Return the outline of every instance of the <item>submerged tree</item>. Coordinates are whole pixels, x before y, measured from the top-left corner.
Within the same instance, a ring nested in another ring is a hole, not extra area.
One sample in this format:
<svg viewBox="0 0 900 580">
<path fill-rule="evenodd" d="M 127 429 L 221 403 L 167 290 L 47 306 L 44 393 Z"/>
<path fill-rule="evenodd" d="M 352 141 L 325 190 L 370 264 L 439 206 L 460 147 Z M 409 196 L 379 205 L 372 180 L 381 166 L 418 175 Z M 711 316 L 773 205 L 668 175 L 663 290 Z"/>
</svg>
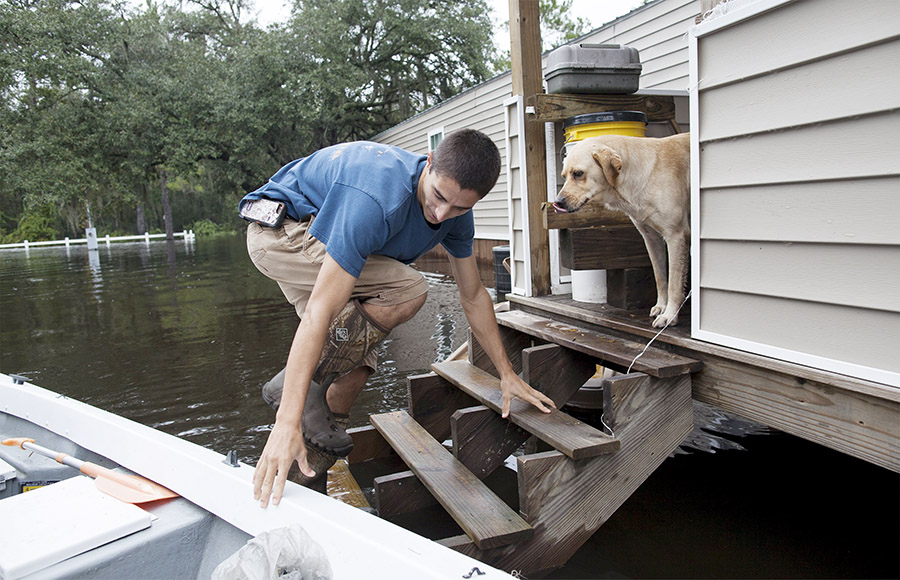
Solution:
<svg viewBox="0 0 900 580">
<path fill-rule="evenodd" d="M 10 229 L 32 222 L 27 216 L 41 216 L 50 233 L 66 222 L 79 222 L 84 201 L 119 194 L 110 182 L 104 140 L 96 137 L 104 131 L 103 103 L 99 85 L 115 36 L 119 15 L 114 4 L 97 0 L 86 0 L 77 4 L 61 0 L 12 0 L 0 6 L 0 100 L 0 200 L 1 229 Z M 47 208 L 55 208 L 56 224 L 47 224 Z"/>
<path fill-rule="evenodd" d="M 77 232 L 84 225 L 86 201 L 99 228 L 144 222 L 149 229 L 178 227 L 202 219 L 237 224 L 235 202 L 288 161 L 335 142 L 369 137 L 485 79 L 493 49 L 485 1 L 445 2 L 434 0 L 304 0 L 296 2 L 290 19 L 266 31 L 240 19 L 245 0 L 148 0 L 140 8 L 123 0 L 3 0 L 0 11 L 0 236 L 25 225 L 42 236 Z M 171 192 L 172 218 L 163 218 L 165 191 Z"/>
</svg>

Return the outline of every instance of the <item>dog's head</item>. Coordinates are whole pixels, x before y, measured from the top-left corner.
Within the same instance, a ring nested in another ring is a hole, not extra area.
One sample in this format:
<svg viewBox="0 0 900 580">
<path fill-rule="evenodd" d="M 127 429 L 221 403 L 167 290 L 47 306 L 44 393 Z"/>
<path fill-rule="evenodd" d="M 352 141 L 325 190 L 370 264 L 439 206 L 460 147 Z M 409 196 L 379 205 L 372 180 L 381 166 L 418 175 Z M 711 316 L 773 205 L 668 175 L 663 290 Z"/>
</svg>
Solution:
<svg viewBox="0 0 900 580">
<path fill-rule="evenodd" d="M 604 204 L 610 201 L 616 196 L 615 190 L 622 168 L 622 160 L 615 150 L 595 137 L 578 143 L 568 151 L 564 162 L 562 174 L 565 182 L 554 203 L 555 208 L 562 212 L 575 212 L 594 197 Z"/>
</svg>

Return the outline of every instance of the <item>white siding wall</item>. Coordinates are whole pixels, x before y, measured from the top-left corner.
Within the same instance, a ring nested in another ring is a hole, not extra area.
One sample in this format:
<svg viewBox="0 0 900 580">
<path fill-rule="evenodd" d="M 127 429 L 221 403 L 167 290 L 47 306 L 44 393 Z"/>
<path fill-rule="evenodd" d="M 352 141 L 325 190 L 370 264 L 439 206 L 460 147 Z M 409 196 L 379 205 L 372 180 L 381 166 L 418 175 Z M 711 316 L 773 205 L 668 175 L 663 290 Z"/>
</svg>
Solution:
<svg viewBox="0 0 900 580">
<path fill-rule="evenodd" d="M 475 208 L 476 237 L 482 239 L 510 240 L 508 198 L 506 136 L 504 132 L 504 101 L 512 95 L 511 75 L 503 74 L 438 105 L 375 137 L 377 141 L 392 144 L 412 151 L 424 153 L 428 150 L 428 131 L 443 125 L 446 135 L 455 129 L 467 127 L 483 131 L 492 137 L 499 148 L 504 166 L 496 187 Z M 687 34 L 700 10 L 700 0 L 656 0 L 586 35 L 580 42 L 628 44 L 639 50 L 643 67 L 640 85 L 641 90 L 657 90 L 665 93 L 682 94 L 687 90 L 689 74 L 688 63 Z"/>
<path fill-rule="evenodd" d="M 523 126 L 524 121 L 523 100 L 521 96 L 509 97 L 504 103 L 504 109 L 506 132 L 506 148 L 508 155 L 506 170 L 508 187 L 507 204 L 509 211 L 509 235 L 512 241 L 510 245 L 510 262 L 511 290 L 514 294 L 531 295 L 531 277 L 529 253 L 528 230 L 524 192 L 526 186 L 524 164 L 525 148 Z"/>
<path fill-rule="evenodd" d="M 700 11 L 700 0 L 661 0 L 647 5 L 595 31 L 579 42 L 622 44 L 638 49 L 643 69 L 640 80 L 640 90 L 653 90 L 670 92 L 677 94 L 687 90 L 689 81 L 688 50 L 688 40 L 687 35 Z"/>
<path fill-rule="evenodd" d="M 900 74 L 900 3 L 877 0 L 803 0 L 796 2 L 763 0 L 696 27 L 692 105 L 694 299 L 692 330 L 694 337 L 880 382 L 900 385 Z"/>
</svg>

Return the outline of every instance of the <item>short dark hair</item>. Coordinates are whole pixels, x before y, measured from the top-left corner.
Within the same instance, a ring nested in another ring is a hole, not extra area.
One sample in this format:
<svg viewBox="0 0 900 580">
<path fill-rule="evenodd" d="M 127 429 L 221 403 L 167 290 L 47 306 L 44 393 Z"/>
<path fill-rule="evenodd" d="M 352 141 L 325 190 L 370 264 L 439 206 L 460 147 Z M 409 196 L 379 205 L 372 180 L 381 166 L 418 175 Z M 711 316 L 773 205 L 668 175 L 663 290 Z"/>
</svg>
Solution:
<svg viewBox="0 0 900 580">
<path fill-rule="evenodd" d="M 451 133 L 441 140 L 432 157 L 432 171 L 456 181 L 461 188 L 475 191 L 480 197 L 484 197 L 496 184 L 500 170 L 500 154 L 494 142 L 482 132 L 471 129 L 461 129 Z"/>
</svg>

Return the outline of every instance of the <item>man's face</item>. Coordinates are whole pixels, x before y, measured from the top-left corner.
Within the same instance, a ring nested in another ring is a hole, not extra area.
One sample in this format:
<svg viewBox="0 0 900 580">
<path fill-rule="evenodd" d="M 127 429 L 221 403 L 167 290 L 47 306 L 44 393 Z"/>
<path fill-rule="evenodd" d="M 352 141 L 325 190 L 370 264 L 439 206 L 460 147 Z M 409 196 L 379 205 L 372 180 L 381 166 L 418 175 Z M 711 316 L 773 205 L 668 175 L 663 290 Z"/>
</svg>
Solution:
<svg viewBox="0 0 900 580">
<path fill-rule="evenodd" d="M 456 180 L 440 175 L 432 170 L 432 155 L 429 154 L 427 165 L 420 178 L 417 196 L 425 218 L 430 223 L 436 225 L 442 222 L 460 215 L 470 210 L 480 198 L 475 190 L 461 189 Z"/>
</svg>

